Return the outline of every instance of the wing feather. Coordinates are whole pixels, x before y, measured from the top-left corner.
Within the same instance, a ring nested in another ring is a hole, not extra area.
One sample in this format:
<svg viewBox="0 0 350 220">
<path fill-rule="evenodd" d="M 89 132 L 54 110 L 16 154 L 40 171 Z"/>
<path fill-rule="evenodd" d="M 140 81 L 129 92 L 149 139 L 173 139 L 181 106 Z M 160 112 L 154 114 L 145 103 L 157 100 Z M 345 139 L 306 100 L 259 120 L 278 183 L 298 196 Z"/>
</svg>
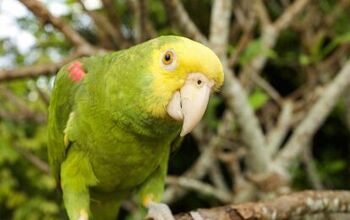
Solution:
<svg viewBox="0 0 350 220">
<path fill-rule="evenodd" d="M 79 87 L 83 83 L 72 80 L 72 79 L 69 75 L 68 65 L 61 69 L 58 73 L 56 77 L 54 89 L 52 93 L 49 110 L 48 129 L 48 156 L 51 167 L 51 172 L 57 181 L 59 181 L 60 169 L 61 164 L 64 160 L 66 156 L 67 140 L 65 140 L 65 135 L 64 131 L 65 129 L 70 115 L 73 110 L 75 97 L 77 91 Z"/>
</svg>

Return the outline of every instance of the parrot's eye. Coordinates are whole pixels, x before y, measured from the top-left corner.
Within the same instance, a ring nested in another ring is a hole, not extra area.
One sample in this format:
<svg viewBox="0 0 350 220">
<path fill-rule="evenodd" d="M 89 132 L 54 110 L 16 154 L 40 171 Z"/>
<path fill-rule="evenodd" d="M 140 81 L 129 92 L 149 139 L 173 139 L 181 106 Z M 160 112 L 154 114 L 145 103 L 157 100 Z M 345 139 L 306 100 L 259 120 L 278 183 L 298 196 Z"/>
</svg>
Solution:
<svg viewBox="0 0 350 220">
<path fill-rule="evenodd" d="M 164 58 L 163 63 L 166 64 L 170 64 L 171 63 L 173 58 L 173 54 L 169 51 L 168 50 L 164 56 Z"/>
<path fill-rule="evenodd" d="M 168 50 L 163 54 L 161 62 L 162 62 L 163 66 L 166 70 L 171 70 L 175 69 L 176 65 L 176 59 L 175 52 L 171 49 L 169 50 Z"/>
<path fill-rule="evenodd" d="M 174 54 L 171 50 L 167 50 L 169 51 L 166 51 L 163 57 L 163 63 L 164 65 L 168 65 L 172 63 L 174 58 Z"/>
</svg>

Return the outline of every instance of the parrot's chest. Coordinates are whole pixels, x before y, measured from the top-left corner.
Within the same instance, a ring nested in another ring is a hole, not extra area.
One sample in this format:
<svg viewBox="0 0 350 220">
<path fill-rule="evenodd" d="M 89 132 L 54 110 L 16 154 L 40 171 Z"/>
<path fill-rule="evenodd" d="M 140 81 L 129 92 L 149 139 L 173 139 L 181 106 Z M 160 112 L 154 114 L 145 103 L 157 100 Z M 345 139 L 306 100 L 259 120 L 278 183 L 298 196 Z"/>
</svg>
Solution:
<svg viewBox="0 0 350 220">
<path fill-rule="evenodd" d="M 139 142 L 139 141 L 128 142 L 111 141 L 111 143 L 103 147 L 93 148 L 91 163 L 95 174 L 99 182 L 97 188 L 104 191 L 125 190 L 131 189 L 142 183 L 146 178 L 152 174 L 159 165 L 162 159 L 166 156 L 170 144 L 162 142 L 154 142 L 150 143 L 146 141 Z"/>
</svg>

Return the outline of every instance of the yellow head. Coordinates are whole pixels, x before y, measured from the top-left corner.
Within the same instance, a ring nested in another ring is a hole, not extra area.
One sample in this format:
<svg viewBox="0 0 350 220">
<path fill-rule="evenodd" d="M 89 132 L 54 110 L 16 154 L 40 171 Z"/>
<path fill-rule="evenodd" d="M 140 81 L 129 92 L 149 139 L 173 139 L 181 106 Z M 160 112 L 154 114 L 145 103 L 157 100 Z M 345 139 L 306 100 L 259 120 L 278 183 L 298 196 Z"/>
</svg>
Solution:
<svg viewBox="0 0 350 220">
<path fill-rule="evenodd" d="M 209 96 L 211 92 L 218 89 L 223 83 L 224 78 L 223 69 L 220 60 L 212 50 L 205 46 L 199 43 L 183 37 L 173 36 L 163 36 L 150 41 L 155 49 L 148 55 L 152 58 L 149 69 L 153 79 L 150 88 L 153 99 L 149 100 L 147 107 L 148 111 L 153 115 L 157 117 L 167 117 L 169 116 L 175 120 L 184 121 L 182 135 L 188 133 L 199 122 L 205 111 L 208 102 Z"/>
</svg>

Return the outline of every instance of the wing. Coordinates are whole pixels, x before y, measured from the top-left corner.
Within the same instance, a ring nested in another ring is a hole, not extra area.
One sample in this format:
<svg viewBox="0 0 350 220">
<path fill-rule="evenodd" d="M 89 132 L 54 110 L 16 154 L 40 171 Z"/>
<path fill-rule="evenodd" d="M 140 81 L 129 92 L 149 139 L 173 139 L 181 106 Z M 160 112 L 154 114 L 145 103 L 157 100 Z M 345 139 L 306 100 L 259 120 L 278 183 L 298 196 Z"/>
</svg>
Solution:
<svg viewBox="0 0 350 220">
<path fill-rule="evenodd" d="M 64 132 L 70 115 L 73 110 L 74 103 L 75 97 L 76 92 L 81 85 L 82 80 L 84 72 L 78 72 L 83 69 L 77 68 L 73 71 L 71 66 L 77 63 L 81 65 L 80 61 L 75 61 L 72 63 L 67 65 L 61 69 L 58 73 L 56 77 L 54 88 L 52 94 L 49 108 L 48 131 L 48 156 L 51 167 L 51 174 L 55 177 L 56 181 L 59 181 L 60 169 L 60 164 L 64 161 L 66 152 L 67 142 L 65 145 L 65 139 Z"/>
</svg>

